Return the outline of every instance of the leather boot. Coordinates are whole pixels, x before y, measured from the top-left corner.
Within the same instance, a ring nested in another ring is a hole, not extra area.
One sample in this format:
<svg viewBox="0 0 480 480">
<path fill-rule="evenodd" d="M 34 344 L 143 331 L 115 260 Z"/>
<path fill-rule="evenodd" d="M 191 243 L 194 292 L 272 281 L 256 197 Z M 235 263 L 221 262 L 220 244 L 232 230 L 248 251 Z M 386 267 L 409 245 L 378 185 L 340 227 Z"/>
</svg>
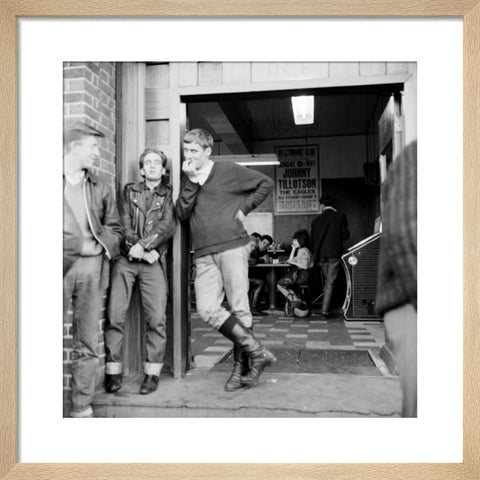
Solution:
<svg viewBox="0 0 480 480">
<path fill-rule="evenodd" d="M 222 325 L 219 330 L 225 337 L 230 339 L 233 343 L 243 349 L 248 356 L 250 361 L 250 369 L 246 375 L 241 377 L 241 384 L 250 386 L 255 384 L 265 367 L 275 363 L 277 359 L 267 348 L 260 343 L 253 333 L 243 326 L 234 315 L 231 315 Z"/>
<path fill-rule="evenodd" d="M 260 344 L 260 347 L 254 351 L 250 353 L 250 369 L 247 374 L 241 377 L 240 382 L 245 386 L 251 386 L 256 384 L 260 375 L 263 371 L 265 367 L 272 365 L 277 361 L 276 357 L 264 346 Z"/>
<path fill-rule="evenodd" d="M 240 377 L 247 374 L 249 369 L 249 358 L 247 353 L 237 345 L 234 345 L 233 352 L 234 365 L 233 370 L 230 376 L 225 385 L 225 391 L 233 391 L 246 387 L 240 382 Z"/>
<path fill-rule="evenodd" d="M 113 393 L 121 389 L 122 383 L 122 374 L 106 374 L 105 377 L 105 390 L 110 393 Z"/>
</svg>

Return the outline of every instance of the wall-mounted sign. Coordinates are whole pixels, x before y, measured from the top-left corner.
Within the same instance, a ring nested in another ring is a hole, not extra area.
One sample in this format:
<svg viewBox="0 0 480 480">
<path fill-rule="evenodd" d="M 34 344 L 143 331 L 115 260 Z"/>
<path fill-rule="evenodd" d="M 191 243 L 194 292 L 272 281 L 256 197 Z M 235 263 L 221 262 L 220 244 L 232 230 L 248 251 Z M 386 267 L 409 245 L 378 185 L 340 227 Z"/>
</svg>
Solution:
<svg viewBox="0 0 480 480">
<path fill-rule="evenodd" d="M 310 146 L 275 147 L 275 152 L 281 165 L 275 167 L 276 180 L 275 203 L 275 211 L 277 214 L 288 213 L 295 213 L 318 212 L 319 189 L 318 180 L 318 148 L 316 145 Z"/>
</svg>

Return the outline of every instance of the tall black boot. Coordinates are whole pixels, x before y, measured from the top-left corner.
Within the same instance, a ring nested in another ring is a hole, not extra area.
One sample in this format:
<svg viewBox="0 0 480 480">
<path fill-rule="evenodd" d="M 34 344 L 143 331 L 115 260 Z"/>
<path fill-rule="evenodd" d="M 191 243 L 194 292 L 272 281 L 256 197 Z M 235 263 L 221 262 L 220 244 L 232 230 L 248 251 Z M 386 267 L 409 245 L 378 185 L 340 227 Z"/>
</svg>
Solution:
<svg viewBox="0 0 480 480">
<path fill-rule="evenodd" d="M 234 391 L 245 387 L 240 380 L 241 376 L 247 374 L 249 369 L 249 358 L 247 353 L 241 348 L 234 343 L 233 354 L 234 364 L 232 373 L 225 385 L 225 391 Z"/>
<path fill-rule="evenodd" d="M 267 348 L 260 343 L 253 333 L 243 326 L 234 315 L 231 315 L 222 325 L 219 329 L 219 332 L 238 346 L 248 355 L 250 362 L 250 369 L 247 374 L 241 377 L 241 384 L 250 386 L 256 383 L 264 368 L 275 363 L 277 359 Z"/>
<path fill-rule="evenodd" d="M 240 380 L 243 386 L 251 386 L 255 385 L 258 381 L 259 377 L 265 368 L 265 367 L 270 366 L 276 363 L 277 359 L 270 350 L 267 349 L 264 345 L 260 345 L 260 347 L 254 351 L 250 353 L 250 368 L 246 375 L 241 376 Z"/>
</svg>

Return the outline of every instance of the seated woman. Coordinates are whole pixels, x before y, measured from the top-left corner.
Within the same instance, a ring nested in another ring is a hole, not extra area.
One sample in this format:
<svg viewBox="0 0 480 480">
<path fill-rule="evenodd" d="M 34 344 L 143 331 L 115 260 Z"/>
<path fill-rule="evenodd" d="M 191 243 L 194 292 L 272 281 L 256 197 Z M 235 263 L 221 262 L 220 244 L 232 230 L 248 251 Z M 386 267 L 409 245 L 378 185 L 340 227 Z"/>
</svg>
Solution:
<svg viewBox="0 0 480 480">
<path fill-rule="evenodd" d="M 292 267 L 287 274 L 278 281 L 278 284 L 282 286 L 305 285 L 309 283 L 311 270 L 310 270 L 313 266 L 313 258 L 310 249 L 309 235 L 307 230 L 300 230 L 294 233 L 292 243 L 292 248 L 290 256 L 286 263 L 292 264 Z"/>
<path fill-rule="evenodd" d="M 292 267 L 285 276 L 280 279 L 277 284 L 277 288 L 287 299 L 296 297 L 298 299 L 290 289 L 293 287 L 300 285 L 308 285 L 310 281 L 311 271 L 314 263 L 312 254 L 310 250 L 310 244 L 308 230 L 299 230 L 294 233 L 292 243 L 292 250 L 289 258 L 286 262 L 292 265 Z"/>
</svg>

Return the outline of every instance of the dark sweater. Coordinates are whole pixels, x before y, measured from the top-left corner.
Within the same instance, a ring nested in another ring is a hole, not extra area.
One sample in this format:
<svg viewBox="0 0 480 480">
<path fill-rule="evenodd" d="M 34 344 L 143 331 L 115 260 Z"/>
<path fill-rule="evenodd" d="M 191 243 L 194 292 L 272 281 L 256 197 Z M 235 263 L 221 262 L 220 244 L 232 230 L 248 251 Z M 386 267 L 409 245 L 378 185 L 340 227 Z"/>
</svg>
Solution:
<svg viewBox="0 0 480 480">
<path fill-rule="evenodd" d="M 383 230 L 381 239 L 376 307 L 377 313 L 382 314 L 394 308 L 407 304 L 412 304 L 416 310 L 417 304 L 417 144 L 414 142 L 405 148 L 390 168 L 385 182 L 382 188 L 382 197 L 383 207 L 382 224 Z"/>
<path fill-rule="evenodd" d="M 182 221 L 190 217 L 190 222 L 194 251 L 194 259 L 208 254 L 221 252 L 247 244 L 250 239 L 241 222 L 235 218 L 239 210 L 246 215 L 261 203 L 270 193 L 273 189 L 273 181 L 262 173 L 240 166 L 232 162 L 215 162 L 205 183 L 201 185 L 191 182 L 186 175 L 183 176 L 181 191 L 176 204 L 177 215 Z"/>
<path fill-rule="evenodd" d="M 343 242 L 349 238 L 350 234 L 346 217 L 343 213 L 338 212 L 332 209 L 326 209 L 323 213 L 315 218 L 312 223 L 311 230 L 311 234 L 312 252 L 316 263 L 322 258 L 340 258 L 343 252 Z"/>
</svg>

